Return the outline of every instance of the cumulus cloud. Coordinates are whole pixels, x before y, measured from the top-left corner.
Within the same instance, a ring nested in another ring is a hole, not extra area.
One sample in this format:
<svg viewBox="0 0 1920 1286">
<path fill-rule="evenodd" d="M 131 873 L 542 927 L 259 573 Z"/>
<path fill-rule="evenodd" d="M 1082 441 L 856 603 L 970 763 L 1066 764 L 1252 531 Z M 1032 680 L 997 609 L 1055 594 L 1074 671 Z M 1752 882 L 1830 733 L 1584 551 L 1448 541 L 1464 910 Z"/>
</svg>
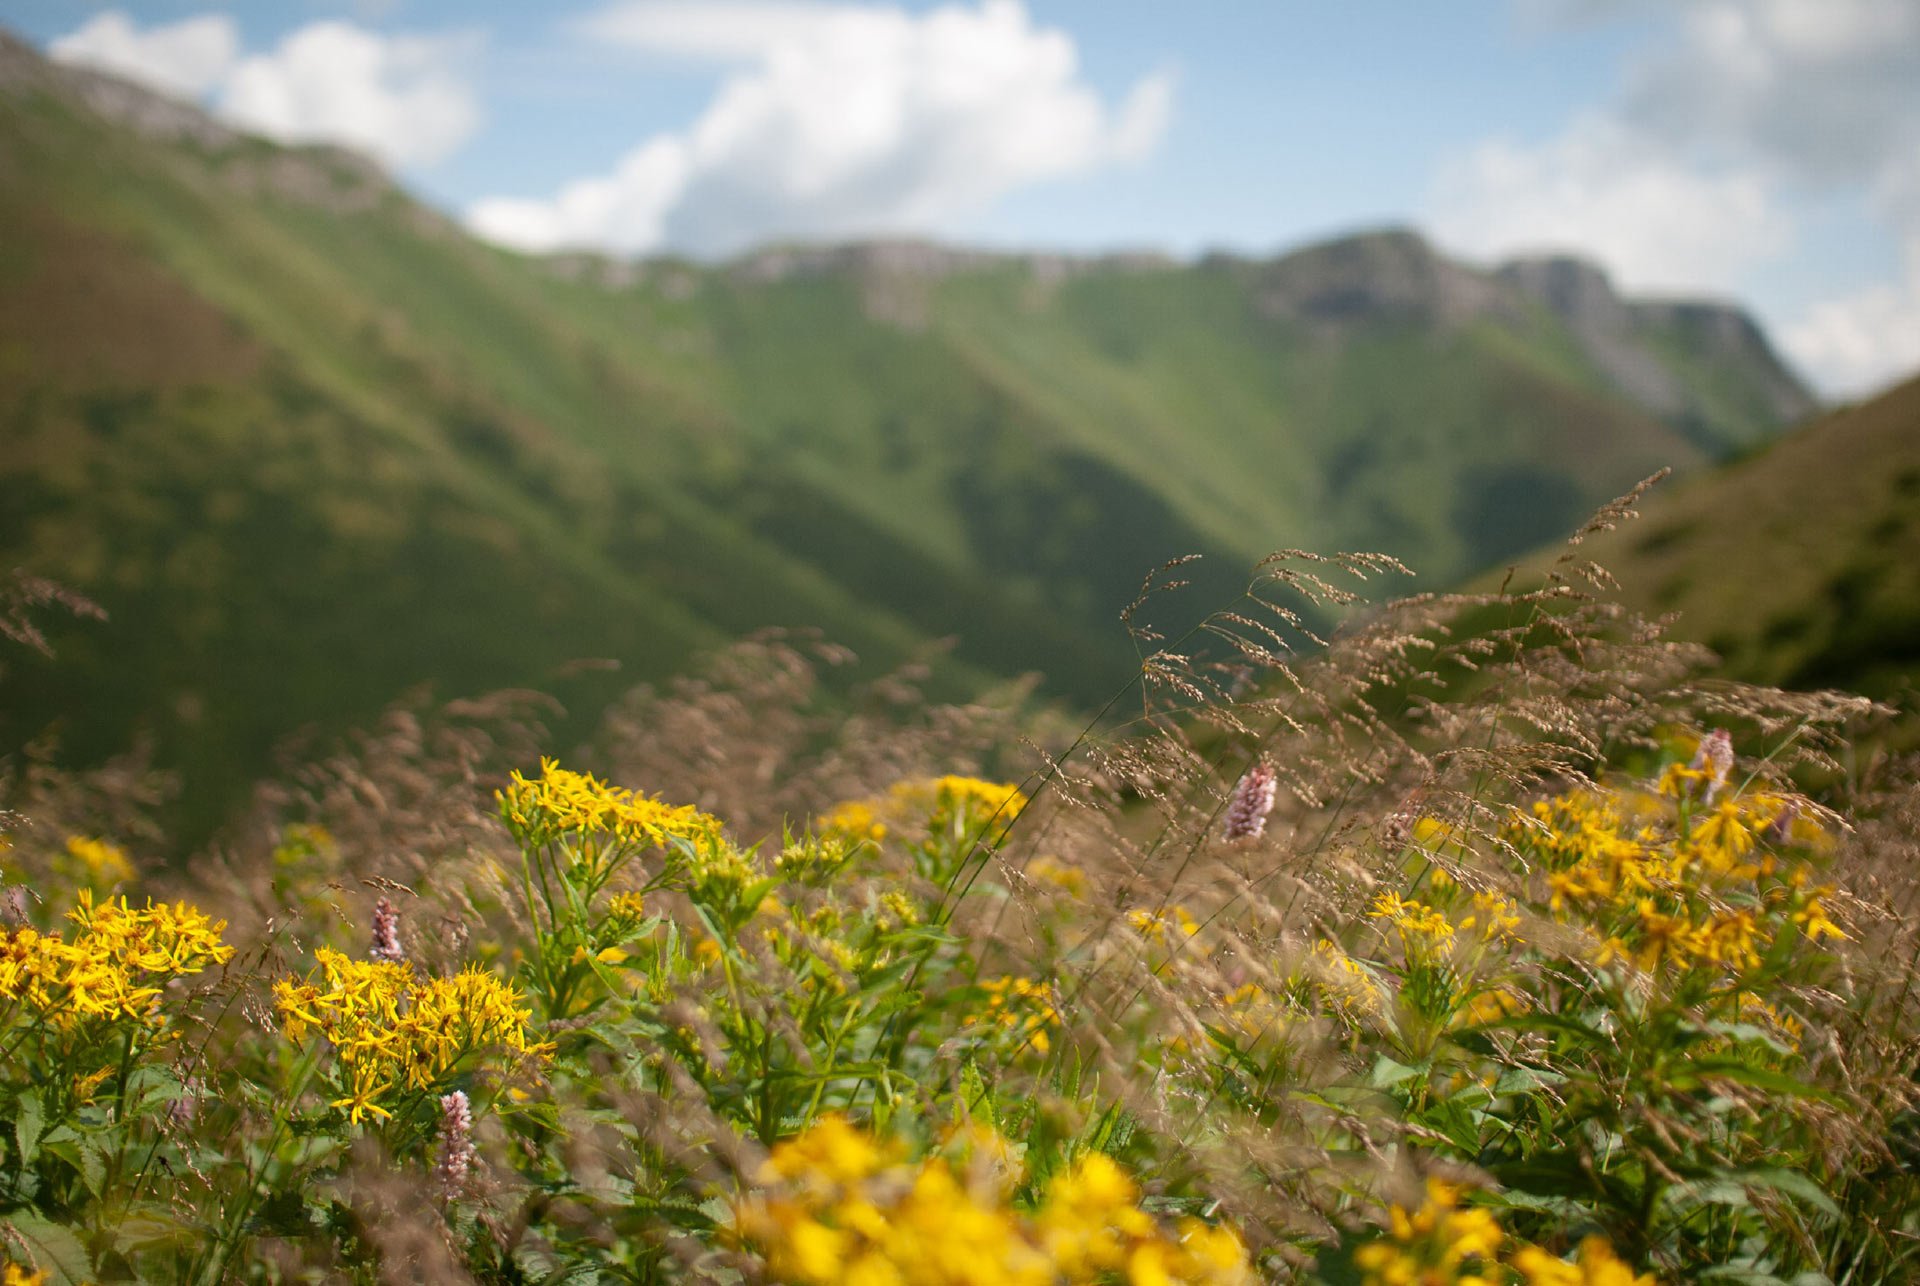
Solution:
<svg viewBox="0 0 1920 1286">
<path fill-rule="evenodd" d="M 382 36 L 344 22 L 323 20 L 289 34 L 273 52 L 246 57 L 230 73 L 219 100 L 222 113 L 235 122 L 286 142 L 336 142 L 368 152 L 397 169 L 430 164 L 452 153 L 473 134 L 481 119 L 477 101 L 455 68 L 471 42 L 414 36 Z"/>
<path fill-rule="evenodd" d="M 1785 178 L 1814 184 L 1875 182 L 1920 144 L 1920 6 L 1909 0 L 1697 0 L 1683 13 L 1679 40 L 1641 62 L 1629 80 L 1623 114 L 1649 134 L 1721 148 L 1769 166 Z"/>
<path fill-rule="evenodd" d="M 471 136 L 481 120 L 477 101 L 461 70 L 475 48 L 470 39 L 379 34 L 343 21 L 318 21 L 291 32 L 273 50 L 242 56 L 236 24 L 226 15 L 209 14 L 142 30 L 123 11 L 104 12 L 48 46 L 55 59 L 102 68 L 175 96 L 210 101 L 219 114 L 235 124 L 287 142 L 332 142 L 364 151 L 396 169 L 430 164 L 447 156 Z"/>
<path fill-rule="evenodd" d="M 1920 244 L 1906 248 L 1903 279 L 1869 287 L 1815 304 L 1804 317 L 1786 327 L 1782 339 L 1787 351 L 1808 370 L 1817 372 L 1823 385 L 1835 393 L 1849 395 L 1870 393 L 1913 371 L 1920 358 L 1920 270 Z"/>
<path fill-rule="evenodd" d="M 1644 0 L 1516 0 L 1523 16 L 1580 24 L 1625 15 L 1656 22 L 1654 37 L 1628 70 L 1614 101 L 1573 121 L 1557 136 L 1534 145 L 1492 140 L 1442 163 L 1427 202 L 1436 235 L 1459 250 L 1486 255 L 1557 245 L 1596 254 L 1638 288 L 1752 290 L 1761 270 L 1795 248 L 1794 206 L 1805 199 L 1852 199 L 1903 248 L 1903 269 L 1892 278 L 1816 304 L 1781 328 L 1787 353 L 1829 392 L 1857 393 L 1920 364 L 1920 182 L 1911 175 L 1920 147 L 1920 7 L 1911 0 L 1689 0 L 1683 5 L 1650 5 Z"/>
<path fill-rule="evenodd" d="M 1732 292 L 1754 267 L 1779 254 L 1791 244 L 1792 225 L 1774 206 L 1767 183 L 1751 171 L 1704 172 L 1664 149 L 1649 148 L 1638 134 L 1603 114 L 1581 117 L 1564 134 L 1534 147 L 1507 141 L 1488 141 L 1444 167 L 1429 201 L 1429 219 L 1436 236 L 1445 244 L 1476 257 L 1573 248 L 1599 258 L 1628 289 Z"/>
<path fill-rule="evenodd" d="M 990 0 L 976 8 L 951 4 L 918 14 L 891 7 L 720 0 L 715 3 L 654 2 L 618 4 L 583 21 L 584 33 L 648 55 L 716 63 L 727 70 L 716 96 L 690 127 L 642 142 L 608 174 L 574 182 L 549 199 L 487 199 L 470 208 L 468 221 L 485 236 L 532 251 L 579 245 L 635 253 L 664 246 L 719 254 L 774 237 L 824 238 L 946 228 L 1021 186 L 1145 157 L 1159 141 L 1171 107 L 1172 81 L 1165 73 L 1142 78 L 1116 106 L 1107 104 L 1079 75 L 1076 46 L 1064 31 L 1037 27 L 1019 0 Z"/>
<path fill-rule="evenodd" d="M 197 99 L 224 81 L 239 52 L 239 37 L 233 19 L 224 15 L 207 14 L 141 31 L 124 12 L 114 10 L 98 14 L 76 30 L 51 42 L 48 53 L 57 61 L 94 67 L 131 79 L 174 97 Z"/>
</svg>

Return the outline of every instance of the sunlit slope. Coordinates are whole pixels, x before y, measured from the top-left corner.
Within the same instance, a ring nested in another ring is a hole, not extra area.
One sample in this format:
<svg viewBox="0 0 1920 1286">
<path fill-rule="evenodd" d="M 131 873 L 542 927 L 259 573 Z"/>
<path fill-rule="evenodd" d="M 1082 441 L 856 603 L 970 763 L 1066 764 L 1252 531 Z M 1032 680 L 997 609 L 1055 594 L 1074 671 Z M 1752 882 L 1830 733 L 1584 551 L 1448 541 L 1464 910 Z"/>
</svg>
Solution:
<svg viewBox="0 0 1920 1286">
<path fill-rule="evenodd" d="M 1918 377 L 1864 403 L 1835 411 L 1722 469 L 1655 491 L 1641 518 L 1593 542 L 1590 556 L 1616 574 L 1626 600 L 1645 609 L 1677 612 L 1676 633 L 1712 645 L 1737 676 L 1794 687 L 1844 687 L 1882 696 L 1910 695 L 1920 674 L 1920 384 Z"/>
<path fill-rule="evenodd" d="M 1274 260 L 993 256 L 909 244 L 767 251 L 725 266 L 528 259 L 478 244 L 350 155 L 270 145 L 106 78 L 55 68 L 0 36 L 0 559 L 67 581 L 104 603 L 113 623 L 63 631 L 59 666 L 16 663 L 0 713 L 12 745 L 59 717 L 70 749 L 97 755 L 145 728 L 200 780 L 257 774 L 274 739 L 305 722 L 342 727 L 419 681 L 450 691 L 549 682 L 555 667 L 582 656 L 618 658 L 623 682 L 673 673 L 695 649 L 766 624 L 817 626 L 880 666 L 947 635 L 958 639 L 958 682 L 1038 668 L 1065 698 L 1092 702 L 1125 678 L 1135 654 L 1114 619 L 1148 567 L 1185 552 L 1208 554 L 1196 605 L 1232 591 L 1253 559 L 1276 546 L 1385 549 L 1441 582 L 1532 544 L 1653 467 L 1695 465 L 1761 437 L 1805 408 L 1806 397 L 1737 312 L 1706 304 L 1694 320 L 1617 299 L 1593 270 L 1563 261 L 1485 272 L 1451 263 L 1405 232 L 1347 238 Z"/>
</svg>

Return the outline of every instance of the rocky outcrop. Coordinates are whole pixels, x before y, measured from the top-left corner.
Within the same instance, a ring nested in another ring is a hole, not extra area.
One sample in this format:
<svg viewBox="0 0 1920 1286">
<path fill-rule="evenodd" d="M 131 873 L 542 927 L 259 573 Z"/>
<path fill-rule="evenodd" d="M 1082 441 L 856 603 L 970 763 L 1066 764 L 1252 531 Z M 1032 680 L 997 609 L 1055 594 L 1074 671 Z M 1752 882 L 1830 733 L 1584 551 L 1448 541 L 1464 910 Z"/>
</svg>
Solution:
<svg viewBox="0 0 1920 1286">
<path fill-rule="evenodd" d="M 261 194 L 338 213 L 353 213 L 371 208 L 397 189 L 379 164 L 365 155 L 330 144 L 264 148 L 201 108 L 108 73 L 51 61 L 28 43 L 0 29 L 0 95 L 46 94 L 73 103 L 136 135 L 159 142 L 189 144 L 208 158 L 219 181 L 247 194 Z"/>
<path fill-rule="evenodd" d="M 1555 315 L 1566 326 L 1595 367 L 1621 392 L 1661 419 L 1680 422 L 1701 414 L 1702 389 L 1670 363 L 1673 355 L 1739 372 L 1746 397 L 1762 404 L 1775 422 L 1786 423 L 1806 417 L 1818 407 L 1814 398 L 1779 358 L 1752 317 L 1735 305 L 1714 301 L 1630 300 L 1622 297 L 1602 268 L 1578 257 L 1558 255 L 1517 259 L 1500 266 L 1494 275 Z"/>
<path fill-rule="evenodd" d="M 222 151 L 237 142 L 241 136 L 196 106 L 167 97 L 129 81 L 104 73 L 52 62 L 26 42 L 0 30 L 0 93 L 19 94 L 37 92 L 51 94 L 81 103 L 96 114 L 142 136 L 163 141 L 187 141 L 211 151 Z"/>
<path fill-rule="evenodd" d="M 1571 256 L 1543 256 L 1513 260 L 1495 270 L 1497 278 L 1544 306 L 1567 326 L 1593 363 L 1612 384 L 1640 406 L 1665 419 L 1686 411 L 1689 395 L 1677 375 L 1643 344 L 1643 335 L 1628 304 L 1617 294 L 1608 275 L 1596 264 Z"/>
<path fill-rule="evenodd" d="M 1514 316 L 1512 300 L 1495 279 L 1440 255 L 1421 235 L 1408 229 L 1388 229 L 1329 240 L 1260 264 L 1256 268 L 1255 306 L 1269 319 L 1296 321 L 1318 329 L 1337 332 L 1350 327 L 1388 322 L 1451 327 L 1489 316 Z"/>
</svg>

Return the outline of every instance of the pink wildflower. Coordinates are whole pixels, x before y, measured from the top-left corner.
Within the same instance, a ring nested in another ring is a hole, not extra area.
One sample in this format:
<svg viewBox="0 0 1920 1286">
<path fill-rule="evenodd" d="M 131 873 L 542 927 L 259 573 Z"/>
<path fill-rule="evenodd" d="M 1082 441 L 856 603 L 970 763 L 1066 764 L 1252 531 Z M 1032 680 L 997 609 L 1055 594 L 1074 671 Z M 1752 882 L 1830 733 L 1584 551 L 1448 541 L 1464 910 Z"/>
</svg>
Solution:
<svg viewBox="0 0 1920 1286">
<path fill-rule="evenodd" d="M 442 1115 L 438 1153 L 432 1175 L 438 1194 L 443 1203 L 451 1204 L 464 1192 L 476 1151 L 471 1139 L 472 1123 L 470 1104 L 466 1092 L 457 1090 L 441 1097 Z"/>
<path fill-rule="evenodd" d="M 1275 805 L 1277 793 L 1277 773 L 1266 761 L 1260 761 L 1247 771 L 1237 785 L 1225 815 L 1224 836 L 1228 842 L 1258 839 L 1264 832 L 1267 817 Z"/>
<path fill-rule="evenodd" d="M 399 917 L 396 909 L 388 898 L 383 896 L 377 902 L 374 910 L 372 926 L 372 942 L 368 957 L 373 960 L 396 963 L 403 962 L 406 958 L 399 934 Z"/>
</svg>

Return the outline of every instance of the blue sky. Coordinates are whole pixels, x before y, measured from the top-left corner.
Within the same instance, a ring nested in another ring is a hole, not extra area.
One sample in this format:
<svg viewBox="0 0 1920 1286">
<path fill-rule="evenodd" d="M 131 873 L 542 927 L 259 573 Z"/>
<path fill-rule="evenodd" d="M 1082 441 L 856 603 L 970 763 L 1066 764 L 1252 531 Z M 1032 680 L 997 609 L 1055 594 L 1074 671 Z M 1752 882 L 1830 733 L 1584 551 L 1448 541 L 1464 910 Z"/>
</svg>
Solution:
<svg viewBox="0 0 1920 1286">
<path fill-rule="evenodd" d="M 1920 365 L 1920 3 L 1898 0 L 1195 0 L 1180 6 L 1061 0 L 599 0 L 542 6 L 499 0 L 301 0 L 221 6 L 205 0 L 0 0 L 0 18 L 64 59 L 116 68 L 279 138 L 340 140 L 377 154 L 419 194 L 506 245 L 722 255 L 765 240 L 912 233 L 1018 247 L 1270 251 L 1357 226 L 1410 222 L 1454 252 L 1482 262 L 1529 249 L 1571 249 L 1599 259 L 1632 291 L 1734 295 L 1754 306 L 1788 355 L 1830 393 L 1865 392 Z"/>
</svg>

